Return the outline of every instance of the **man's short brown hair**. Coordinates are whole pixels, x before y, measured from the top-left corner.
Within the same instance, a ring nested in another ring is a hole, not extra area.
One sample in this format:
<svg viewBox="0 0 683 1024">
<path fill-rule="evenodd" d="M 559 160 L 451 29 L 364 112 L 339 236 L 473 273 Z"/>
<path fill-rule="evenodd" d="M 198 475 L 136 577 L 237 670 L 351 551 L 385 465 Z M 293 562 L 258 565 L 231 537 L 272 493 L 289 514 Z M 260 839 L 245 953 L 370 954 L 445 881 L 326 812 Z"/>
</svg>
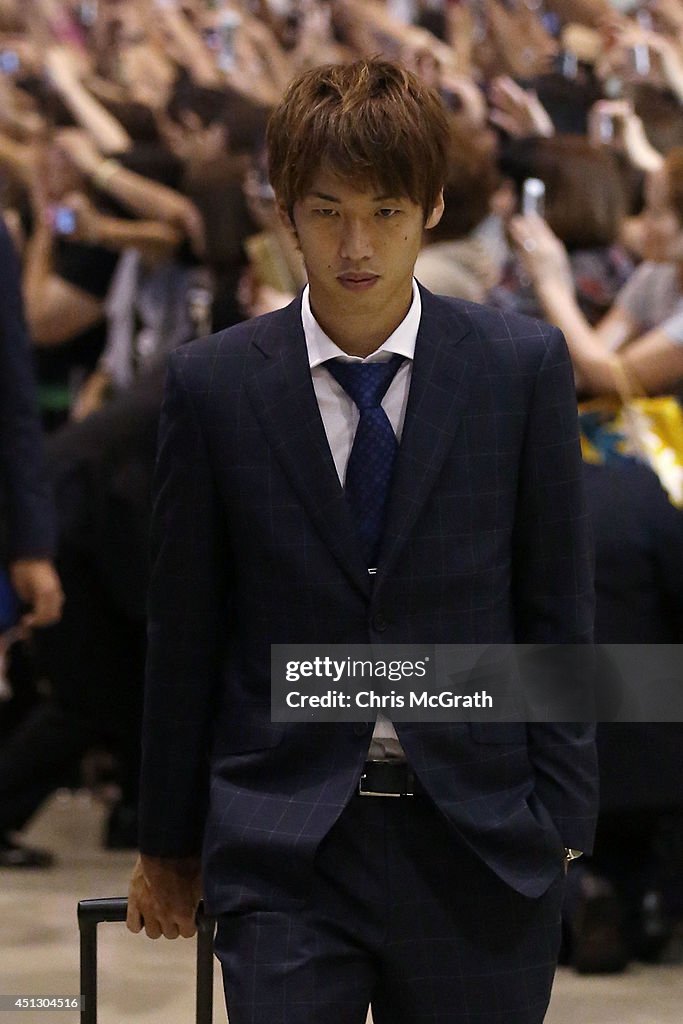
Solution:
<svg viewBox="0 0 683 1024">
<path fill-rule="evenodd" d="M 329 64 L 309 70 L 292 81 L 270 119 L 267 131 L 270 179 L 276 195 L 291 216 L 295 202 L 305 195 L 315 174 L 320 170 L 331 172 L 362 190 L 374 190 L 386 197 L 405 196 L 422 207 L 426 219 L 437 202 L 446 177 L 449 130 L 446 113 L 438 95 L 404 67 L 382 60 L 370 59 L 344 64 Z"/>
</svg>

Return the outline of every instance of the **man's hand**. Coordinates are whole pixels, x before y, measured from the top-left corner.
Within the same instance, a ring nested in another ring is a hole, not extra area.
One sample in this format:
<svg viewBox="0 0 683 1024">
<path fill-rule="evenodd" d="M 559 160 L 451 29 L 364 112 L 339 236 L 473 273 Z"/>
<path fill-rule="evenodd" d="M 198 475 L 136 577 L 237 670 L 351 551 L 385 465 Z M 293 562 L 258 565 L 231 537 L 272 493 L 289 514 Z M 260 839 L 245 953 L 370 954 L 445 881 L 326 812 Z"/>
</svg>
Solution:
<svg viewBox="0 0 683 1024">
<path fill-rule="evenodd" d="M 20 599 L 32 607 L 22 618 L 21 625 L 27 628 L 50 626 L 60 620 L 64 596 L 58 576 L 51 561 L 44 559 L 20 559 L 10 564 L 9 571 L 12 584 Z"/>
<path fill-rule="evenodd" d="M 201 894 L 200 863 L 198 858 L 184 858 L 178 859 L 140 855 L 134 867 L 130 882 L 128 899 L 127 926 L 130 931 L 138 934 L 144 926 L 147 936 L 155 940 L 162 935 L 170 939 L 192 937 L 196 931 L 195 917 Z"/>
</svg>

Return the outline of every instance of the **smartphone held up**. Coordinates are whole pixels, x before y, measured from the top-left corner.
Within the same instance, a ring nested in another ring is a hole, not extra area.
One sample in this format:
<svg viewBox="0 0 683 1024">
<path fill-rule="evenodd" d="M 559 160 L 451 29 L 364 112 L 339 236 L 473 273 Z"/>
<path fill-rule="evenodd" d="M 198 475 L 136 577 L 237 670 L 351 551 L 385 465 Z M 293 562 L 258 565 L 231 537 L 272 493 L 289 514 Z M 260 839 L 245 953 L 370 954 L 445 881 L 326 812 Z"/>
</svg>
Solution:
<svg viewBox="0 0 683 1024">
<path fill-rule="evenodd" d="M 545 213 L 545 185 L 543 181 L 538 178 L 531 177 L 524 180 L 522 191 L 522 213 L 524 216 L 535 215 L 543 218 Z"/>
</svg>

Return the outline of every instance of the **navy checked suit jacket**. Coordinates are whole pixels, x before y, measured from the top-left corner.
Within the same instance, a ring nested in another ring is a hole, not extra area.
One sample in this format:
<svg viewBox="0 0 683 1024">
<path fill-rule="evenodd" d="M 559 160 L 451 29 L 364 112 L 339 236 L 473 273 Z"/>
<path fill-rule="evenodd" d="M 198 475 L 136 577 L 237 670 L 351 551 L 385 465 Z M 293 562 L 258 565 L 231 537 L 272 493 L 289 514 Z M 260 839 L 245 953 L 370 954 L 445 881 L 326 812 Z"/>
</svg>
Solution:
<svg viewBox="0 0 683 1024">
<path fill-rule="evenodd" d="M 37 410 L 34 379 L 22 305 L 19 266 L 6 226 L 0 216 L 0 470 L 2 477 L 0 484 L 4 508 L 6 541 L 2 556 L 7 559 L 50 557 L 54 554 L 56 532 L 53 506 L 45 469 L 42 436 Z"/>
<path fill-rule="evenodd" d="M 376 576 L 371 584 L 331 455 L 313 389 L 300 316 L 300 298 L 286 308 L 182 347 L 171 355 L 161 427 L 156 479 L 141 807 L 141 850 L 153 856 L 197 854 L 203 838 L 205 897 L 214 912 L 303 898 L 315 850 L 346 804 L 362 771 L 372 724 L 273 724 L 270 720 L 270 643 L 580 643 L 591 638 L 593 608 L 591 541 L 584 506 L 572 370 L 562 335 L 545 324 L 422 291 L 423 306 L 408 403 Z M 528 896 L 540 895 L 557 875 L 564 845 L 590 850 L 596 809 L 596 774 L 592 729 L 582 725 L 396 723 L 399 738 L 421 782 L 460 836 L 506 882 Z"/>
</svg>

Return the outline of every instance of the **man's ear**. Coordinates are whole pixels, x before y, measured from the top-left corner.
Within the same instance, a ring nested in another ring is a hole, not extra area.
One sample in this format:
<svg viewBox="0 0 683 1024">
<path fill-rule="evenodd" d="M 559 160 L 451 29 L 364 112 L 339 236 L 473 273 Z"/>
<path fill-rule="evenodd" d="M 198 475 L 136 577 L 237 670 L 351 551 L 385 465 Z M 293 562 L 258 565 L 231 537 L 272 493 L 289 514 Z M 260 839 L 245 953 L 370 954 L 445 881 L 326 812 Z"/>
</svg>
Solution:
<svg viewBox="0 0 683 1024">
<path fill-rule="evenodd" d="M 296 234 L 296 228 L 292 218 L 284 203 L 278 200 L 276 207 L 278 217 L 283 227 L 288 230 Z"/>
<path fill-rule="evenodd" d="M 425 229 L 430 229 L 436 226 L 441 219 L 445 208 L 443 190 L 441 190 L 431 213 L 425 223 Z"/>
<path fill-rule="evenodd" d="M 298 251 L 300 248 L 299 239 L 295 223 L 293 218 L 290 214 L 286 207 L 282 202 L 278 201 L 276 206 L 277 216 L 283 228 L 290 234 L 295 245 Z"/>
</svg>

